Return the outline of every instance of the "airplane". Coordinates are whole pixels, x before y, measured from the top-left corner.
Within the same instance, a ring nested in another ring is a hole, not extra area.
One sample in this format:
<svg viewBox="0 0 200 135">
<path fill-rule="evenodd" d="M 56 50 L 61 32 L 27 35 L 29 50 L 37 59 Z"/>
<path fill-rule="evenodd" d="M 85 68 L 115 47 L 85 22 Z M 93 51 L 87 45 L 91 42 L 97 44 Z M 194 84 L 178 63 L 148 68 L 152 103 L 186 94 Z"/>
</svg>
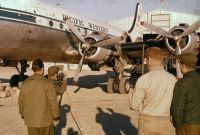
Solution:
<svg viewBox="0 0 200 135">
<path fill-rule="evenodd" d="M 131 72 L 136 70 L 139 66 L 139 72 L 145 72 L 145 67 L 143 63 L 144 57 L 144 50 L 149 47 L 154 46 L 155 41 L 159 40 L 148 40 L 144 42 L 131 42 L 130 38 L 128 34 L 133 30 L 137 20 L 137 15 L 139 3 L 136 5 L 135 14 L 131 28 L 127 31 L 123 31 L 106 23 L 101 23 L 78 15 L 68 11 L 53 7 L 45 3 L 41 4 L 36 4 L 31 0 L 27 4 L 20 6 L 17 4 L 11 4 L 12 0 L 6 0 L 0 2 L 0 34 L 1 32 L 0 41 L 1 41 L 0 48 L 0 57 L 2 60 L 0 64 L 2 66 L 8 66 L 17 67 L 18 61 L 21 65 L 21 69 L 19 69 L 19 75 L 13 75 L 10 80 L 10 85 L 15 85 L 19 83 L 14 80 L 20 81 L 26 78 L 24 74 L 28 66 L 27 61 L 32 61 L 37 58 L 39 58 L 46 62 L 57 62 L 79 64 L 74 77 L 74 81 L 77 82 L 80 71 L 83 64 L 87 64 L 90 68 L 92 70 L 96 71 L 101 70 L 101 67 L 106 66 L 112 67 L 116 75 L 108 79 L 107 90 L 110 93 L 128 93 L 135 81 L 135 79 L 138 74 L 134 72 L 129 77 L 124 74 L 126 64 L 132 64 L 134 68 Z M 164 48 L 170 54 L 174 55 L 175 50 L 174 47 L 174 40 L 184 44 L 176 47 L 182 52 L 192 52 L 196 53 L 199 46 L 199 39 L 194 32 L 197 28 L 196 24 L 189 27 L 187 26 L 179 26 L 172 29 L 169 33 L 153 25 L 144 22 L 140 24 L 165 37 L 167 47 L 161 44 L 157 45 Z M 184 36 L 178 36 L 185 31 L 188 31 Z M 182 42 L 184 38 L 186 41 L 182 43 Z M 197 24 L 199 27 L 199 22 Z"/>
<path fill-rule="evenodd" d="M 25 1 L 25 0 L 13 2 L 12 0 L 2 0 L 0 3 L 0 43 L 0 57 L 1 59 L 0 66 L 6 66 L 17 67 L 19 61 L 22 68 L 18 69 L 19 75 L 15 75 L 11 77 L 11 82 L 15 80 L 27 78 L 24 74 L 28 66 L 27 61 L 32 61 L 37 58 L 39 58 L 46 62 L 68 63 L 72 63 L 76 64 L 80 61 L 83 49 L 82 45 L 76 35 L 71 31 L 71 27 L 76 27 L 74 28 L 81 32 L 81 36 L 84 35 L 84 40 L 89 44 L 113 37 L 119 36 L 123 33 L 121 30 L 106 23 L 102 23 L 73 13 L 53 6 L 51 6 L 46 3 L 36 2 L 33 0 Z M 112 63 L 113 59 L 113 55 L 111 49 L 107 49 L 99 47 L 93 48 L 87 48 L 86 58 L 87 56 L 88 60 L 83 62 L 86 64 L 93 70 L 99 70 L 98 64 L 106 63 Z M 70 26 L 66 25 L 63 19 L 63 15 L 68 16 Z"/>
</svg>

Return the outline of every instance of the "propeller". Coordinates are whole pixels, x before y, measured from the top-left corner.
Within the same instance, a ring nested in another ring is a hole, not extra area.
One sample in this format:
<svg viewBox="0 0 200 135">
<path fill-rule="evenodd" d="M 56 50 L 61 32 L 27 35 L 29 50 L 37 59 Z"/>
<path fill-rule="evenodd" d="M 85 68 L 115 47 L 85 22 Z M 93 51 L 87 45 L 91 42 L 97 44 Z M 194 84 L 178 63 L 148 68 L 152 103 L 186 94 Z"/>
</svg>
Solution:
<svg viewBox="0 0 200 135">
<path fill-rule="evenodd" d="M 181 38 L 188 35 L 192 33 L 200 27 L 200 20 L 197 21 L 187 28 L 186 28 L 184 32 L 180 35 L 175 36 L 161 28 L 157 26 L 150 24 L 146 22 L 141 22 L 141 25 L 151 30 L 152 31 L 153 31 L 158 34 L 162 35 L 166 37 L 173 38 L 175 40 L 176 44 L 175 53 L 176 55 L 181 54 L 180 43 L 181 42 Z"/>
<path fill-rule="evenodd" d="M 86 41 L 79 31 L 78 31 L 74 25 L 70 22 L 69 17 L 68 17 L 64 15 L 63 14 L 63 19 L 71 32 L 79 39 L 82 44 L 82 48 L 84 48 L 84 51 L 82 56 L 79 62 L 76 72 L 74 76 L 73 83 L 76 84 L 77 84 L 78 78 L 79 80 L 79 75 L 81 71 L 83 63 L 85 56 L 86 55 L 88 50 L 90 49 L 91 45 L 90 43 L 86 42 Z M 121 35 L 120 37 L 116 37 L 104 40 L 101 41 L 93 44 L 92 47 L 100 47 L 104 45 L 107 45 L 117 43 L 123 40 L 124 39 Z M 114 52 L 111 53 L 114 55 L 119 55 Z"/>
<path fill-rule="evenodd" d="M 68 16 L 63 15 L 63 19 L 71 32 L 80 40 L 80 42 L 84 44 L 83 46 L 84 46 L 86 50 L 84 50 L 84 52 L 79 62 L 76 72 L 74 76 L 73 83 L 76 84 L 77 84 L 77 83 L 79 76 L 80 73 L 82 68 L 83 63 L 85 56 L 87 48 L 88 50 L 88 45 L 85 40 L 83 36 L 81 34 L 76 28 L 70 21 Z"/>
<path fill-rule="evenodd" d="M 181 53 L 180 45 L 181 39 L 181 38 L 190 34 L 197 30 L 200 26 L 200 20 L 197 21 L 187 28 L 186 27 L 186 31 L 185 29 L 184 31 L 180 36 L 176 37 L 173 38 L 176 40 L 176 50 L 175 48 L 176 55 L 182 54 Z"/>
<path fill-rule="evenodd" d="M 173 38 L 175 39 L 176 45 L 175 51 L 176 55 L 181 54 L 181 50 L 179 44 L 181 40 L 181 38 L 175 37 L 170 33 L 163 29 L 159 27 L 146 22 L 141 22 L 141 25 L 151 30 L 152 31 L 153 31 L 158 34 L 166 37 Z"/>
<path fill-rule="evenodd" d="M 63 19 L 65 23 L 68 27 L 71 32 L 79 39 L 82 44 L 82 48 L 84 48 L 84 52 L 82 56 L 77 69 L 74 77 L 74 83 L 77 83 L 79 76 L 79 75 L 81 71 L 84 59 L 87 52 L 90 48 L 91 47 L 102 47 L 107 46 L 112 44 L 117 45 L 119 43 L 125 42 L 125 38 L 126 39 L 128 35 L 127 34 L 132 32 L 132 30 L 133 30 L 136 23 L 138 10 L 139 3 L 137 3 L 135 11 L 135 15 L 131 28 L 127 31 L 129 32 L 124 32 L 123 31 L 122 36 L 118 36 L 116 37 L 103 40 L 102 40 L 91 45 L 91 44 L 86 42 L 84 37 L 81 34 L 71 22 L 69 19 L 69 17 L 64 15 L 63 13 Z M 120 55 L 116 52 L 112 52 L 113 55 Z"/>
</svg>

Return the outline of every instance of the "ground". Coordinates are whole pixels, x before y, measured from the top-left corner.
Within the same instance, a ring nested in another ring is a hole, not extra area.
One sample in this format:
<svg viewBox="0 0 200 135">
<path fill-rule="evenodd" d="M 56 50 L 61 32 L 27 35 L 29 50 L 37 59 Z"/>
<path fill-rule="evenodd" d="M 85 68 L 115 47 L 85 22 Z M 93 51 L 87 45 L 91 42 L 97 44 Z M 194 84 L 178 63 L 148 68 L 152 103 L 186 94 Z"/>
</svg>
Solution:
<svg viewBox="0 0 200 135">
<path fill-rule="evenodd" d="M 67 91 L 63 96 L 61 107 L 61 117 L 60 124 L 56 128 L 56 135 L 114 135 L 136 135 L 137 129 L 137 117 L 136 112 L 129 109 L 128 100 L 131 94 L 108 94 L 106 91 L 106 85 L 108 77 L 113 75 L 113 73 L 104 71 L 99 72 L 85 71 L 81 72 L 80 78 L 77 86 L 72 86 L 72 77 L 75 72 L 71 70 L 68 74 L 68 84 Z M 6 98 L 0 98 L 0 135 L 27 135 L 27 130 L 23 120 L 20 116 L 18 112 L 18 106 L 16 97 L 10 97 Z M 5 85 L 12 74 L 16 73 L 16 70 L 13 68 L 0 68 L 0 79 Z M 28 74 L 32 74 L 29 71 Z"/>
</svg>

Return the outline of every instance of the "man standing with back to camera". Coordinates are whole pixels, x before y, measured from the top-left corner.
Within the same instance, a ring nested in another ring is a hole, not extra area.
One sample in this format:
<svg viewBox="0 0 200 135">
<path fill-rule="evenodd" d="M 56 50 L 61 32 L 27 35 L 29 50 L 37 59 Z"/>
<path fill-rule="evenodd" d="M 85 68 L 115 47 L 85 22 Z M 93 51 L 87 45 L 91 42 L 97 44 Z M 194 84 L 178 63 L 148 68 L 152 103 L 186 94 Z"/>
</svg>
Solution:
<svg viewBox="0 0 200 135">
<path fill-rule="evenodd" d="M 59 121 L 59 116 L 60 114 L 57 99 L 56 92 L 53 83 L 49 80 L 44 77 L 43 76 L 44 70 L 44 66 L 43 62 L 39 59 L 36 59 L 32 64 L 32 69 L 34 73 L 35 74 L 31 76 L 23 82 L 21 88 L 19 98 L 18 97 L 19 111 L 21 116 L 24 120 L 25 121 L 25 125 L 27 125 L 29 135 L 54 135 L 54 127 L 52 127 L 57 125 Z"/>
<path fill-rule="evenodd" d="M 189 54 L 182 54 L 178 56 L 177 56 L 179 61 L 180 67 L 180 69 L 183 74 L 183 78 L 178 81 L 175 85 L 172 103 L 171 107 L 171 111 L 173 123 L 176 129 L 176 134 L 179 135 L 200 135 L 200 74 L 199 74 L 195 71 L 195 67 L 197 62 L 197 58 L 195 54 L 191 54 L 187 53 Z"/>
<path fill-rule="evenodd" d="M 149 72 L 141 76 L 137 81 L 134 89 L 132 95 L 130 102 L 130 108 L 137 111 L 139 113 L 138 128 L 138 135 L 171 135 L 174 133 L 174 129 L 172 124 L 170 120 L 170 109 L 173 93 L 174 86 L 176 82 L 176 78 L 171 74 L 166 71 L 165 70 L 163 65 L 164 57 L 164 52 L 159 48 L 155 47 L 151 47 L 146 50 L 146 56 Z"/>
</svg>

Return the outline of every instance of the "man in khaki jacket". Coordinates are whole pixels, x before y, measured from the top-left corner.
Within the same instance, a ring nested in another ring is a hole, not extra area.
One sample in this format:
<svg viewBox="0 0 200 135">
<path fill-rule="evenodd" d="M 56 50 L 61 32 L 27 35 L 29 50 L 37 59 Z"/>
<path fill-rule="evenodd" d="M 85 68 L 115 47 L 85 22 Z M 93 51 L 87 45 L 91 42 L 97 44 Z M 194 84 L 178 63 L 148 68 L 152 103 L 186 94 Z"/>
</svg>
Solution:
<svg viewBox="0 0 200 135">
<path fill-rule="evenodd" d="M 66 90 L 67 83 L 66 78 L 64 74 L 65 73 L 62 73 L 58 74 L 59 70 L 59 67 L 55 66 L 52 66 L 48 68 L 48 79 L 53 81 L 54 82 L 54 86 L 56 90 L 56 94 L 58 95 L 62 95 Z"/>
<path fill-rule="evenodd" d="M 43 78 L 44 68 L 43 62 L 39 59 L 37 59 L 33 62 L 32 67 L 32 69 L 34 73 L 35 74 L 31 76 L 23 82 L 18 100 L 19 107 L 19 111 L 21 116 L 24 120 L 28 128 L 28 134 L 31 135 L 54 135 L 54 130 L 53 125 L 55 126 L 58 124 L 59 120 L 59 116 L 60 114 L 55 89 L 53 83 L 44 77 Z"/>
<path fill-rule="evenodd" d="M 66 90 L 67 85 L 67 81 L 64 73 L 58 73 L 59 71 L 59 67 L 55 66 L 52 66 L 48 68 L 48 79 L 52 81 L 54 85 L 54 87 L 56 91 L 56 93 L 58 97 L 59 106 L 60 106 L 62 98 L 62 96 Z"/>
<path fill-rule="evenodd" d="M 172 124 L 170 120 L 170 107 L 172 99 L 174 86 L 176 81 L 176 78 L 171 74 L 166 71 L 165 70 L 163 64 L 164 57 L 164 53 L 160 48 L 154 47 L 150 47 L 152 48 L 148 48 L 146 52 L 146 56 L 149 72 L 143 75 L 137 80 L 131 99 L 130 105 L 131 109 L 135 110 L 139 113 L 138 128 L 138 135 L 170 135 L 174 134 L 174 129 Z"/>
</svg>

